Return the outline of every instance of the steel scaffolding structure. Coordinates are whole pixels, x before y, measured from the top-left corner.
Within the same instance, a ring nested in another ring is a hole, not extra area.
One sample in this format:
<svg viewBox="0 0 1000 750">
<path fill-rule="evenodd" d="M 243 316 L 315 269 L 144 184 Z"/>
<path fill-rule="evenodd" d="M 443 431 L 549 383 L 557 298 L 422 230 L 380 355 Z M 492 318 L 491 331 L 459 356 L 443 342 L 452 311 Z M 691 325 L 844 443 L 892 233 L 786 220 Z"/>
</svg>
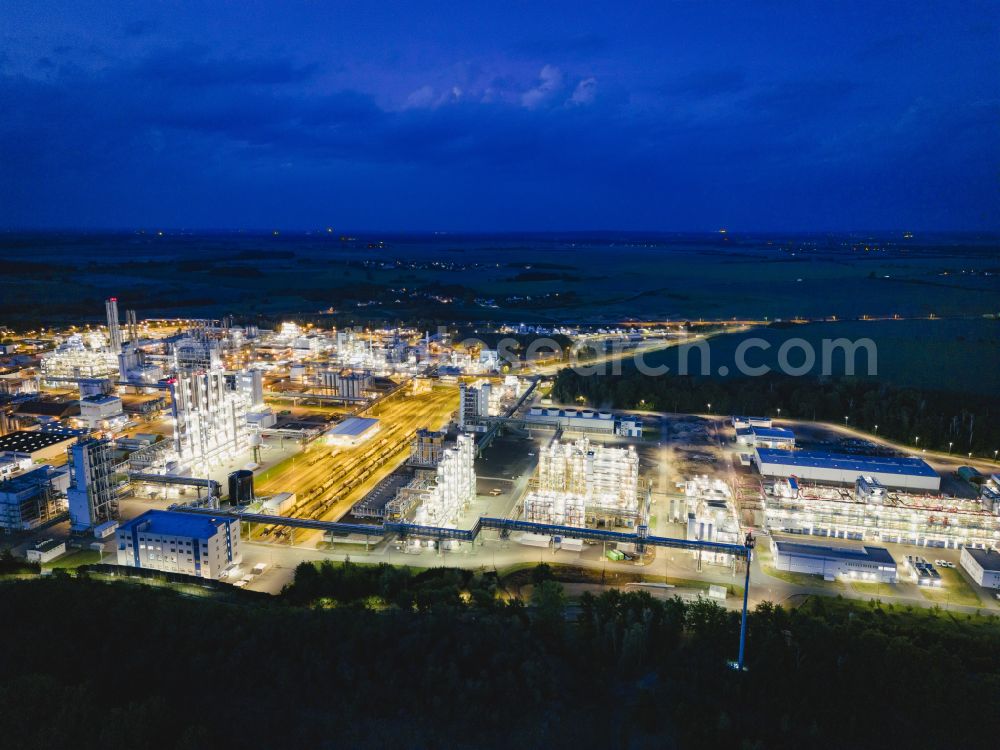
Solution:
<svg viewBox="0 0 1000 750">
<path fill-rule="evenodd" d="M 465 435 L 459 435 L 454 448 L 446 449 L 437 468 L 436 482 L 418 508 L 415 515 L 415 523 L 422 525 L 444 526 L 454 523 L 460 512 L 474 500 L 476 491 L 476 477 L 474 467 L 475 443 L 472 437 Z"/>
<path fill-rule="evenodd" d="M 630 525 L 642 520 L 646 512 L 649 490 L 639 479 L 639 459 L 634 447 L 621 448 L 592 443 L 587 436 L 572 442 L 562 442 L 557 439 L 540 451 L 537 477 L 524 502 L 525 517 L 541 522 L 555 522 L 556 517 L 575 518 L 581 515 L 575 507 L 582 502 L 585 515 L 599 521 Z M 585 525 L 585 518 L 580 518 L 579 526 Z"/>
<path fill-rule="evenodd" d="M 175 421 L 175 450 L 182 461 L 192 463 L 196 469 L 231 458 L 251 448 L 251 431 L 245 415 L 252 409 L 251 397 L 246 391 L 229 389 L 225 374 L 222 370 L 179 372 L 172 389 L 173 414 Z"/>
<path fill-rule="evenodd" d="M 523 519 L 530 522 L 559 524 L 564 526 L 581 527 L 586 526 L 586 505 L 584 496 L 579 494 L 549 490 L 528 491 L 524 499 L 523 514 Z"/>
</svg>

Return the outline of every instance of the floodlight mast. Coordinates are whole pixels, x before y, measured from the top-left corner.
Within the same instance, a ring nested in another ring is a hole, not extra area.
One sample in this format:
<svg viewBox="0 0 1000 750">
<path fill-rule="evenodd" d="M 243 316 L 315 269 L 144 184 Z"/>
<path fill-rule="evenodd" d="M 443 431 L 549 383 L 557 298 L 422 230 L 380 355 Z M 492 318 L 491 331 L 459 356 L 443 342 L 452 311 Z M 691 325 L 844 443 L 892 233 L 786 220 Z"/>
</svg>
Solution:
<svg viewBox="0 0 1000 750">
<path fill-rule="evenodd" d="M 750 579 L 750 571 L 752 552 L 755 545 L 755 540 L 751 532 L 747 532 L 744 543 L 746 550 L 746 571 L 741 626 L 739 652 L 737 667 L 738 671 L 742 672 L 744 668 L 745 645 L 747 621 L 748 598 Z"/>
</svg>

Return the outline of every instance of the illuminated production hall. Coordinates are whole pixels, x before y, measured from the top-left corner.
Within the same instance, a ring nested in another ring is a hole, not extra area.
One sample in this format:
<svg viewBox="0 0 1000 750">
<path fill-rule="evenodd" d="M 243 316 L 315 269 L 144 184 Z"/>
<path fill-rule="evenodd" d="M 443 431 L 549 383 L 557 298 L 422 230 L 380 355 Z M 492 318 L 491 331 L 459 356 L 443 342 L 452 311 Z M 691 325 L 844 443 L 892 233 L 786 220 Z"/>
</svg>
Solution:
<svg viewBox="0 0 1000 750">
<path fill-rule="evenodd" d="M 753 461 L 761 475 L 771 477 L 791 477 L 822 482 L 851 484 L 860 475 L 871 476 L 885 486 L 905 490 L 936 492 L 940 490 L 940 478 L 936 471 L 920 458 L 908 457 L 864 456 L 826 452 L 757 447 L 753 456 Z"/>
<path fill-rule="evenodd" d="M 767 480 L 763 484 L 765 523 L 770 530 L 806 535 L 949 548 L 971 546 L 988 548 L 1000 544 L 1000 517 L 995 508 L 979 499 L 966 499 L 891 490 L 871 476 L 857 476 L 853 488 L 813 485 L 794 478 Z"/>
</svg>

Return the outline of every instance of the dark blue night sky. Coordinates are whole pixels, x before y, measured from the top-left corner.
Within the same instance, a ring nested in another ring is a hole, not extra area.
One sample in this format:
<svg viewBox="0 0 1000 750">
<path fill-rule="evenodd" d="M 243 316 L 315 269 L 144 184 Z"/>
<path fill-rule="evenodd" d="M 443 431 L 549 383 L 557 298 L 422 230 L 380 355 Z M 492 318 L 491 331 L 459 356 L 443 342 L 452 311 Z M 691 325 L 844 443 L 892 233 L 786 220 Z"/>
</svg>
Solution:
<svg viewBox="0 0 1000 750">
<path fill-rule="evenodd" d="M 180 228 L 450 230 L 695 230 L 1000 229 L 1000 4 L 976 2 L 484 2 L 134 3 L 4 0 L 0 13 L 0 228 Z"/>
</svg>

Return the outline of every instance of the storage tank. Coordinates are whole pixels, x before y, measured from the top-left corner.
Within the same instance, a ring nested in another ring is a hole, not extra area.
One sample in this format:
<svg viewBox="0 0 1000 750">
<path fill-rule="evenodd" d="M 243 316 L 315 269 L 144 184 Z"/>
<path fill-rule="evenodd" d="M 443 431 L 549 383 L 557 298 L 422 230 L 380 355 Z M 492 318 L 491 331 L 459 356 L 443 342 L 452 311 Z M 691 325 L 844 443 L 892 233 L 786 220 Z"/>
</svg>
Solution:
<svg viewBox="0 0 1000 750">
<path fill-rule="evenodd" d="M 238 470 L 229 474 L 228 481 L 229 499 L 230 503 L 235 504 L 242 505 L 250 503 L 254 497 L 253 472 L 248 470 Z"/>
</svg>

